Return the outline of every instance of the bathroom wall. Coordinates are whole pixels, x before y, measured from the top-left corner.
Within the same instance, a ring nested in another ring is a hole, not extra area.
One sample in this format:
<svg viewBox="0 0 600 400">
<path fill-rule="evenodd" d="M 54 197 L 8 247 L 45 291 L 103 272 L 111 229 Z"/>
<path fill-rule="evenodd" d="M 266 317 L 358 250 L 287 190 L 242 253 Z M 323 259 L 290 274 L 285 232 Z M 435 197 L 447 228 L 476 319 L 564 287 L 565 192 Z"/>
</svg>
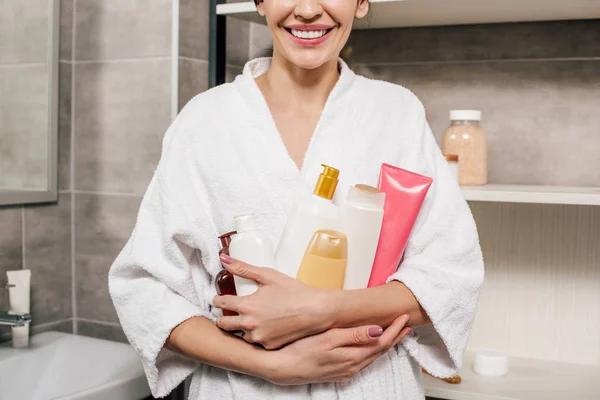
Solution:
<svg viewBox="0 0 600 400">
<path fill-rule="evenodd" d="M 160 156 L 161 140 L 171 120 L 173 90 L 179 89 L 178 105 L 183 106 L 192 96 L 207 89 L 208 21 L 208 0 L 183 0 L 179 1 L 179 48 L 172 52 L 172 0 L 61 0 L 60 30 L 59 199 L 55 205 L 0 207 L 0 277 L 7 269 L 32 268 L 32 299 L 33 331 L 55 329 L 115 340 L 125 340 L 108 294 L 107 277 L 109 267 L 132 231 L 140 201 Z M 266 30 L 243 22 L 230 22 L 228 37 L 228 79 L 233 78 L 256 49 L 250 46 L 250 34 Z M 180 53 L 178 88 L 172 88 L 173 54 Z M 0 309 L 8 308 L 7 299 L 0 294 Z M 8 329 L 0 328 L 0 340 L 8 338 Z"/>
<path fill-rule="evenodd" d="M 31 332 L 49 330 L 72 331 L 73 321 L 71 226 L 71 199 L 69 193 L 62 190 L 57 203 L 43 206 L 9 207 L 0 207 L 0 287 L 6 284 L 6 271 L 24 268 L 32 269 L 31 312 L 34 316 Z M 3 101 L 10 100 L 11 104 L 4 103 L 1 108 L 12 118 L 4 118 L 0 128 L 5 133 L 12 128 L 7 123 L 22 130 L 12 132 L 18 134 L 18 145 L 30 156 L 26 164 L 35 167 L 35 156 L 44 167 L 47 161 L 39 155 L 47 152 L 37 145 L 46 143 L 47 113 L 46 72 L 47 0 L 36 0 L 32 2 L 19 2 L 0 0 L 0 65 L 0 89 Z M 61 65 L 60 77 L 67 85 L 60 90 L 60 138 L 61 144 L 59 165 L 61 189 L 68 189 L 69 150 L 70 120 L 68 113 L 71 104 L 68 95 L 70 84 L 70 69 Z M 22 179 L 11 175 L 10 170 L 14 171 L 14 160 L 0 152 L 0 169 L 3 177 Z M 31 179 L 45 185 L 45 168 L 33 168 L 44 173 L 37 175 L 30 170 L 21 168 Z M 0 310 L 8 309 L 8 293 L 0 289 Z M 9 338 L 10 329 L 0 326 L 0 341 Z M 68 53 L 66 48 L 61 48 L 61 57 L 65 57 Z M 22 114 L 23 105 L 27 105 L 27 115 Z M 63 17 L 70 13 L 65 8 Z M 43 137 L 36 137 L 40 132 L 44 132 Z"/>
<path fill-rule="evenodd" d="M 347 58 L 354 70 L 369 77 L 402 84 L 415 93 L 424 103 L 430 125 L 439 142 L 448 124 L 449 109 L 473 108 L 483 110 L 483 125 L 489 137 L 489 179 L 491 183 L 503 183 L 600 187 L 600 141 L 597 136 L 600 120 L 600 20 L 392 29 L 353 32 L 346 49 Z M 469 348 L 473 350 L 489 347 L 501 348 L 516 356 L 600 365 L 600 249 L 600 207 L 472 202 L 471 207 L 477 222 L 486 264 L 486 280 Z"/>
<path fill-rule="evenodd" d="M 209 0 L 180 0 L 179 37 L 179 110 L 183 107 L 192 97 L 208 88 L 209 11 Z M 266 26 L 228 18 L 226 30 L 226 81 L 231 82 L 242 70 L 245 63 L 250 59 L 263 55 L 270 46 L 271 42 L 270 35 Z"/>
</svg>

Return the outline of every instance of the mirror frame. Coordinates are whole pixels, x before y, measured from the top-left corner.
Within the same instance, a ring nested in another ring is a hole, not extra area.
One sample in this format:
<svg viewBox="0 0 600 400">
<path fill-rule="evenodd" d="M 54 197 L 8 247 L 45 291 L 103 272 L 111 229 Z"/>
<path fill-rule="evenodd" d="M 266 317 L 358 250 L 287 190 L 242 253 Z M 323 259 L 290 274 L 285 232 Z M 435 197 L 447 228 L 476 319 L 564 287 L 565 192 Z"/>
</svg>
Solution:
<svg viewBox="0 0 600 400">
<path fill-rule="evenodd" d="M 58 102 L 59 84 L 59 37 L 60 23 L 59 18 L 60 10 L 59 6 L 60 0 L 48 0 L 49 17 L 48 20 L 48 60 L 49 64 L 48 73 L 48 80 L 49 84 L 48 91 L 49 104 L 48 109 L 48 180 L 48 185 L 46 190 L 12 190 L 0 191 L 0 206 L 7 205 L 16 205 L 36 203 L 55 202 L 58 200 L 58 110 L 59 106 Z"/>
</svg>

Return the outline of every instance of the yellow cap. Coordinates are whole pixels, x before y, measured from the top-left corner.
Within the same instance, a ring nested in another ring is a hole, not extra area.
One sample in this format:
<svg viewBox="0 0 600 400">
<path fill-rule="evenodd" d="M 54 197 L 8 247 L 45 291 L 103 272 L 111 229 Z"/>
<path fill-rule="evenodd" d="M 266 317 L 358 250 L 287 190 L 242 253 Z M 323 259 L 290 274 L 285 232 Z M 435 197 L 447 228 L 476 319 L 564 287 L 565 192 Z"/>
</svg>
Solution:
<svg viewBox="0 0 600 400">
<path fill-rule="evenodd" d="M 339 170 L 329 166 L 322 164 L 324 168 L 323 171 L 320 175 L 318 181 L 316 185 L 313 193 L 318 196 L 329 200 L 333 199 L 334 194 L 337 187 L 338 182 Z"/>
</svg>

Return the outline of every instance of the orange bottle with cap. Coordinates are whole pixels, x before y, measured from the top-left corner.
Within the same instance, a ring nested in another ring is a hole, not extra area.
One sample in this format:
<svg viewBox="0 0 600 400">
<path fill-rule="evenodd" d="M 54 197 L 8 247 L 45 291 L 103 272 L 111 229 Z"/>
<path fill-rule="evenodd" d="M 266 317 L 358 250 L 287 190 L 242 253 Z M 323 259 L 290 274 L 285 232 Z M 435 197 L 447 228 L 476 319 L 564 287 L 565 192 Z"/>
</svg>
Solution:
<svg viewBox="0 0 600 400">
<path fill-rule="evenodd" d="M 339 170 L 327 165 L 323 165 L 323 170 L 316 184 L 312 195 L 303 196 L 296 204 L 288 216 L 284 230 L 275 254 L 275 266 L 281 272 L 293 278 L 297 277 L 299 268 L 308 246 L 316 232 L 320 230 L 339 230 L 340 222 L 340 210 L 332 201 L 338 184 Z"/>
<path fill-rule="evenodd" d="M 346 271 L 348 247 L 346 235 L 340 232 L 329 230 L 318 230 L 314 235 L 306 250 L 296 278 L 300 281 L 310 286 L 323 289 L 342 290 L 344 286 Z"/>
</svg>

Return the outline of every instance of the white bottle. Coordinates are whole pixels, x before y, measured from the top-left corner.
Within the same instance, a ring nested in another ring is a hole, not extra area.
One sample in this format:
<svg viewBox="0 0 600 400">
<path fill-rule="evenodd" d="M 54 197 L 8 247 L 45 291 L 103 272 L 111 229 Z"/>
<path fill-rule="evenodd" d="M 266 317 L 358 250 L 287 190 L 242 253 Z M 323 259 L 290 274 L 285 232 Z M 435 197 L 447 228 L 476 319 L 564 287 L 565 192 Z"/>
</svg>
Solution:
<svg viewBox="0 0 600 400">
<path fill-rule="evenodd" d="M 339 170 L 323 165 L 324 169 L 319 178 L 312 195 L 301 197 L 289 215 L 276 252 L 275 259 L 276 266 L 279 271 L 293 278 L 297 278 L 297 274 L 305 252 L 316 231 L 321 230 L 339 230 L 340 216 L 340 210 L 332 201 L 338 182 Z"/>
<path fill-rule="evenodd" d="M 275 264 L 274 261 L 273 249 L 270 241 L 266 235 L 256 229 L 255 216 L 251 214 L 234 217 L 237 234 L 233 235 L 231 241 L 229 248 L 229 253 L 232 258 L 256 266 L 273 268 Z M 251 280 L 234 276 L 236 291 L 238 296 L 246 296 L 255 292 L 258 288 L 257 283 Z"/>
<path fill-rule="evenodd" d="M 384 212 L 385 194 L 374 187 L 363 185 L 355 185 L 350 188 L 346 201 L 341 207 L 342 231 L 346 234 L 348 243 L 348 256 L 344 286 L 344 290 L 360 289 L 367 288 L 380 236 Z"/>
</svg>

